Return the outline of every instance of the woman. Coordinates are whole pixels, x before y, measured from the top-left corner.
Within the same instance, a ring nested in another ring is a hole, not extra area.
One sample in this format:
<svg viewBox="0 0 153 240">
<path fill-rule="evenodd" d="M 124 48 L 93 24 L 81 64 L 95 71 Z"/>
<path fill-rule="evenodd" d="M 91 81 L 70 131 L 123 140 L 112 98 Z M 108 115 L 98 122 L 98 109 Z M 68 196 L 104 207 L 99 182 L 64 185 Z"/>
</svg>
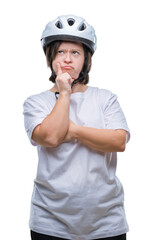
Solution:
<svg viewBox="0 0 153 240">
<path fill-rule="evenodd" d="M 96 239 L 125 240 L 128 227 L 124 210 L 124 195 L 122 185 L 115 175 L 117 158 L 117 152 L 125 151 L 125 147 L 130 135 L 126 120 L 115 95 L 107 90 L 87 86 L 89 78 L 88 74 L 91 66 L 91 58 L 96 48 L 96 38 L 94 30 L 85 20 L 79 17 L 69 16 L 61 16 L 52 22 L 48 23 L 42 35 L 42 44 L 47 60 L 52 72 L 50 79 L 54 84 L 51 89 L 36 95 L 29 97 L 24 103 L 24 113 L 25 129 L 32 144 L 37 146 L 39 160 L 36 178 L 34 182 L 34 187 L 31 204 L 30 227 L 32 240 L 71 239 L 75 240 Z"/>
</svg>

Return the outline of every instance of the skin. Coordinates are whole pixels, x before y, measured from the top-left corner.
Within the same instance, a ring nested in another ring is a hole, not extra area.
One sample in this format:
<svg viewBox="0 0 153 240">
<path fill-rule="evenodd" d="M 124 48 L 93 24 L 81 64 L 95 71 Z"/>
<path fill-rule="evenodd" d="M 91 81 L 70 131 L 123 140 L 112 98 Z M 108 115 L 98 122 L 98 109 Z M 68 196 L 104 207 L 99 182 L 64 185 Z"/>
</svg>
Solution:
<svg viewBox="0 0 153 240">
<path fill-rule="evenodd" d="M 39 144 L 48 147 L 57 147 L 62 143 L 71 141 L 72 139 L 76 139 L 91 148 L 97 151 L 104 152 L 121 152 L 125 150 L 126 135 L 126 131 L 121 129 L 116 130 L 106 129 L 99 129 L 86 127 L 77 125 L 69 119 L 69 115 L 70 95 L 76 92 L 84 92 L 88 87 L 85 85 L 78 83 L 71 89 L 71 85 L 74 80 L 77 79 L 82 69 L 84 62 L 84 53 L 82 44 L 78 43 L 70 42 L 62 42 L 59 48 L 56 56 L 53 62 L 53 68 L 57 76 L 55 85 L 53 87 L 50 91 L 54 92 L 58 91 L 60 94 L 58 99 L 53 109 L 49 115 L 44 119 L 44 121 L 35 128 L 32 135 L 32 139 Z"/>
<path fill-rule="evenodd" d="M 84 52 L 82 44 L 78 43 L 64 42 L 59 46 L 58 52 L 55 58 L 52 63 L 53 68 L 57 76 L 55 86 L 50 90 L 54 92 L 58 91 L 61 93 L 65 91 L 70 93 L 81 92 L 85 91 L 88 87 L 85 85 L 77 83 L 76 86 L 75 84 L 71 90 L 71 85 L 74 80 L 77 79 L 83 67 L 84 63 Z"/>
</svg>

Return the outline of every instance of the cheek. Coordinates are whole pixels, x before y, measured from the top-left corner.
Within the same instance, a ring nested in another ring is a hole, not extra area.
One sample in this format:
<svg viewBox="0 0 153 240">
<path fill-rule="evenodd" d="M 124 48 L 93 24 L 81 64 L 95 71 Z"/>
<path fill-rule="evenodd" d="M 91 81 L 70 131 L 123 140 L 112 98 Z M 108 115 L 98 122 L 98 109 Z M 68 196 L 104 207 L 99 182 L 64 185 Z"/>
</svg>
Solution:
<svg viewBox="0 0 153 240">
<path fill-rule="evenodd" d="M 78 71 L 81 72 L 83 68 L 84 64 L 84 61 L 80 61 L 78 64 Z"/>
<path fill-rule="evenodd" d="M 58 61 L 54 60 L 52 62 L 52 67 L 55 73 L 57 72 L 57 62 Z"/>
</svg>

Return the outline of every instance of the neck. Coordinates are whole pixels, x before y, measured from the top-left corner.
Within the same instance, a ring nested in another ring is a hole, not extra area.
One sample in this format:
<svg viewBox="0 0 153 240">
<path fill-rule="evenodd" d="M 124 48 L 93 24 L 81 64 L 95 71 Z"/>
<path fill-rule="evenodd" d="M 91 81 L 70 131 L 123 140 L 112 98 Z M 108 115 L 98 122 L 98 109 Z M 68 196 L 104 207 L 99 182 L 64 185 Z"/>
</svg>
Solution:
<svg viewBox="0 0 153 240">
<path fill-rule="evenodd" d="M 87 90 L 88 86 L 84 84 L 76 83 L 72 88 L 72 93 L 81 92 L 83 92 Z M 54 86 L 49 90 L 53 92 L 58 92 L 59 91 L 57 86 L 55 82 Z"/>
</svg>

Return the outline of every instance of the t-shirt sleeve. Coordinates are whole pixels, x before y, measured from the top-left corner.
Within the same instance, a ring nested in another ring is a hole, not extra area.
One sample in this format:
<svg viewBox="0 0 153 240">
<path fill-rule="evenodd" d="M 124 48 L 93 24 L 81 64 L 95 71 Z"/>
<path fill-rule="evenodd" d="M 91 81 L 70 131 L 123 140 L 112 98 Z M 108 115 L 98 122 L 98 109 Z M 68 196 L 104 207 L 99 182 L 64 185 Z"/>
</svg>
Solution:
<svg viewBox="0 0 153 240">
<path fill-rule="evenodd" d="M 130 130 L 129 130 L 125 116 L 122 110 L 118 101 L 118 99 L 116 95 L 110 92 L 106 102 L 105 105 L 104 111 L 105 123 L 106 129 L 122 129 L 127 131 L 127 135 L 126 142 L 128 142 L 130 138 Z"/>
<path fill-rule="evenodd" d="M 49 113 L 46 108 L 44 103 L 38 98 L 33 97 L 29 97 L 24 103 L 23 106 L 24 112 L 23 110 L 24 119 L 24 123 L 25 129 L 27 133 L 29 139 L 32 145 L 37 146 L 38 144 L 34 141 L 32 139 L 32 134 L 34 129 L 37 125 L 41 124 L 44 119 L 46 118 Z"/>
</svg>

